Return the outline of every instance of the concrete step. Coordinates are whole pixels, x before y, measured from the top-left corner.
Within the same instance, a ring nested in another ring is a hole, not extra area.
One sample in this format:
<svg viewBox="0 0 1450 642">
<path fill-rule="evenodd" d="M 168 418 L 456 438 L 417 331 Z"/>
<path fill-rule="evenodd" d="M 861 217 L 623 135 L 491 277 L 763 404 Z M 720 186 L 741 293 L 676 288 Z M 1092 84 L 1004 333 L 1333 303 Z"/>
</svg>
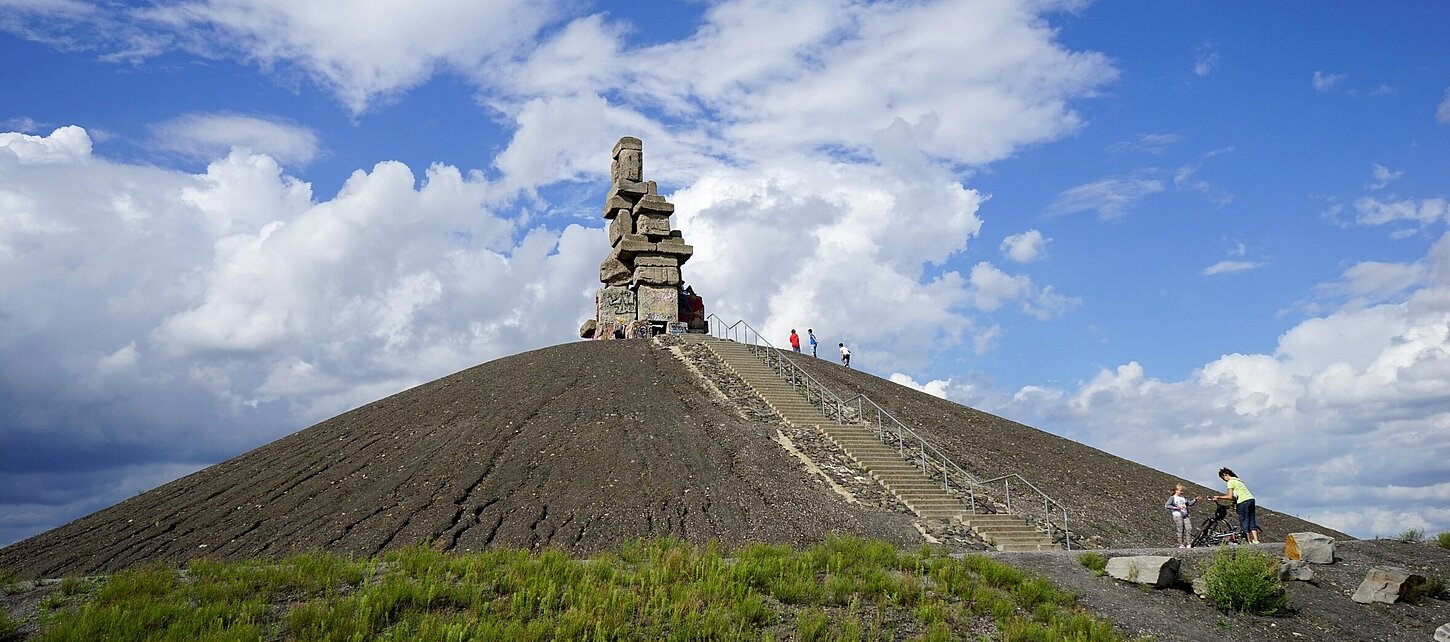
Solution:
<svg viewBox="0 0 1450 642">
<path fill-rule="evenodd" d="M 939 510 L 935 509 L 927 510 L 912 510 L 919 517 L 926 518 L 949 519 L 958 515 L 962 511 L 967 509 L 964 508 L 960 510 Z"/>
<path fill-rule="evenodd" d="M 1044 534 L 1034 528 L 972 525 L 970 529 L 984 536 L 991 536 L 999 538 L 1015 539 L 1026 538 L 1037 538 L 1044 537 Z"/>
<path fill-rule="evenodd" d="M 968 516 L 964 516 L 961 521 L 965 525 L 971 526 L 986 525 L 1000 526 L 1001 525 L 1008 525 L 1027 526 L 1028 522 L 1024 517 L 1010 514 L 985 514 L 979 513 Z"/>
<path fill-rule="evenodd" d="M 930 480 L 926 476 L 921 474 L 920 470 L 910 466 L 892 463 L 881 463 L 879 464 L 866 466 L 873 477 L 887 481 L 901 481 Z"/>
<path fill-rule="evenodd" d="M 916 463 L 903 458 L 898 453 L 889 450 L 863 447 L 857 447 L 853 449 L 842 448 L 854 458 L 885 464 L 899 465 L 915 470 L 921 475 L 920 469 Z"/>
<path fill-rule="evenodd" d="M 958 502 L 942 501 L 914 501 L 909 498 L 902 498 L 902 503 L 906 504 L 910 509 L 919 514 L 924 511 L 949 511 L 954 515 L 958 515 L 964 512 L 969 512 L 970 508 Z"/>
<path fill-rule="evenodd" d="M 1056 550 L 1063 548 L 1055 543 L 1044 543 L 1046 544 L 1028 545 L 999 545 L 995 548 L 1000 552 L 1032 552 Z"/>
<path fill-rule="evenodd" d="M 1037 544 L 1051 542 L 1042 533 L 1034 532 L 1006 533 L 975 531 L 984 538 L 989 538 L 998 544 Z"/>
</svg>

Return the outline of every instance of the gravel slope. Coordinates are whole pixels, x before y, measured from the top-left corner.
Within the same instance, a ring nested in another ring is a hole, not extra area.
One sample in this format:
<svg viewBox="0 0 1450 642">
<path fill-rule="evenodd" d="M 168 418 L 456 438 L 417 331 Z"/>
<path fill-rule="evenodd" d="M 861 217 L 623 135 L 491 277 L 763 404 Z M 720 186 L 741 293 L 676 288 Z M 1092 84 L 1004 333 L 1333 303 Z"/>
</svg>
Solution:
<svg viewBox="0 0 1450 642">
<path fill-rule="evenodd" d="M 366 555 L 423 541 L 456 552 L 503 545 L 537 548 L 553 546 L 584 552 L 614 547 L 626 538 L 672 535 L 695 541 L 808 543 L 836 530 L 912 544 L 921 541 L 909 517 L 848 504 L 772 441 L 778 425 L 744 418 L 736 408 L 710 392 L 666 348 L 644 341 L 574 342 L 496 360 L 382 399 L 0 551 L 0 568 L 27 578 L 102 573 L 155 560 L 276 556 L 309 549 Z"/>
</svg>

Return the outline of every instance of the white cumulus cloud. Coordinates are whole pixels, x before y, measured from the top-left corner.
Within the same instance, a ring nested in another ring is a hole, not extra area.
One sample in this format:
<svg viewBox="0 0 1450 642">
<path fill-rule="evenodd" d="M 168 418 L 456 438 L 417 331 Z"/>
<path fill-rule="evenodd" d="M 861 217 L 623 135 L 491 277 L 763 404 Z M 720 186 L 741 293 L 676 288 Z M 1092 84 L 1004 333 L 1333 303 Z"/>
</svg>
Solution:
<svg viewBox="0 0 1450 642">
<path fill-rule="evenodd" d="M 1031 229 L 1025 232 L 1006 236 L 1001 244 L 1000 249 L 1003 254 L 1012 260 L 1021 263 L 1033 262 L 1043 257 L 1047 245 L 1051 240 L 1044 237 L 1039 230 Z"/>
</svg>

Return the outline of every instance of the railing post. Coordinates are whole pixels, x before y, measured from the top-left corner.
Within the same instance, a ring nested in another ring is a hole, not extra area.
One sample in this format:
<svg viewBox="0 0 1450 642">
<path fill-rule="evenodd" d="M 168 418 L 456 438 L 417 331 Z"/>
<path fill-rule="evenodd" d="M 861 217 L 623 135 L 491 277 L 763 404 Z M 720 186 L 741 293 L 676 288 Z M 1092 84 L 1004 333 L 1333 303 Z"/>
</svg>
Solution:
<svg viewBox="0 0 1450 642">
<path fill-rule="evenodd" d="M 1052 539 L 1053 530 L 1051 522 L 1049 505 L 1047 497 L 1044 495 L 1043 499 L 1044 503 L 1044 519 L 1046 524 L 1048 537 Z"/>
<path fill-rule="evenodd" d="M 949 494 L 951 489 L 950 485 L 946 458 L 944 453 L 942 456 L 942 471 L 944 483 L 944 490 Z"/>
<path fill-rule="evenodd" d="M 1010 483 L 1010 479 L 1004 479 L 1004 486 L 1005 490 L 1006 502 L 1008 512 L 1011 512 L 1011 502 Z"/>
<path fill-rule="evenodd" d="M 1064 521 L 1064 526 L 1063 524 L 1066 548 L 1068 550 L 1072 550 L 1071 543 L 1071 533 L 1068 524 L 1068 517 L 1066 509 L 1063 507 Z"/>
</svg>

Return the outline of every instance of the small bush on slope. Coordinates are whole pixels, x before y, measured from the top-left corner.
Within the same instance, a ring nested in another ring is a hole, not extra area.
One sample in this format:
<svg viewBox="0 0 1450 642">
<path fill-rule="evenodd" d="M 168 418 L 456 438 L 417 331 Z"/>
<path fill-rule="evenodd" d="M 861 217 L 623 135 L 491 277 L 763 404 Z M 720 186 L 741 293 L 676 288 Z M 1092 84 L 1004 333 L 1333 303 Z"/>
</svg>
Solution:
<svg viewBox="0 0 1450 642">
<path fill-rule="evenodd" d="M 1207 594 L 1217 607 L 1223 610 L 1264 615 L 1275 613 L 1288 607 L 1285 592 L 1277 576 L 1277 560 L 1271 555 L 1244 547 L 1219 550 L 1214 556 L 1203 575 L 1207 585 Z"/>
</svg>

